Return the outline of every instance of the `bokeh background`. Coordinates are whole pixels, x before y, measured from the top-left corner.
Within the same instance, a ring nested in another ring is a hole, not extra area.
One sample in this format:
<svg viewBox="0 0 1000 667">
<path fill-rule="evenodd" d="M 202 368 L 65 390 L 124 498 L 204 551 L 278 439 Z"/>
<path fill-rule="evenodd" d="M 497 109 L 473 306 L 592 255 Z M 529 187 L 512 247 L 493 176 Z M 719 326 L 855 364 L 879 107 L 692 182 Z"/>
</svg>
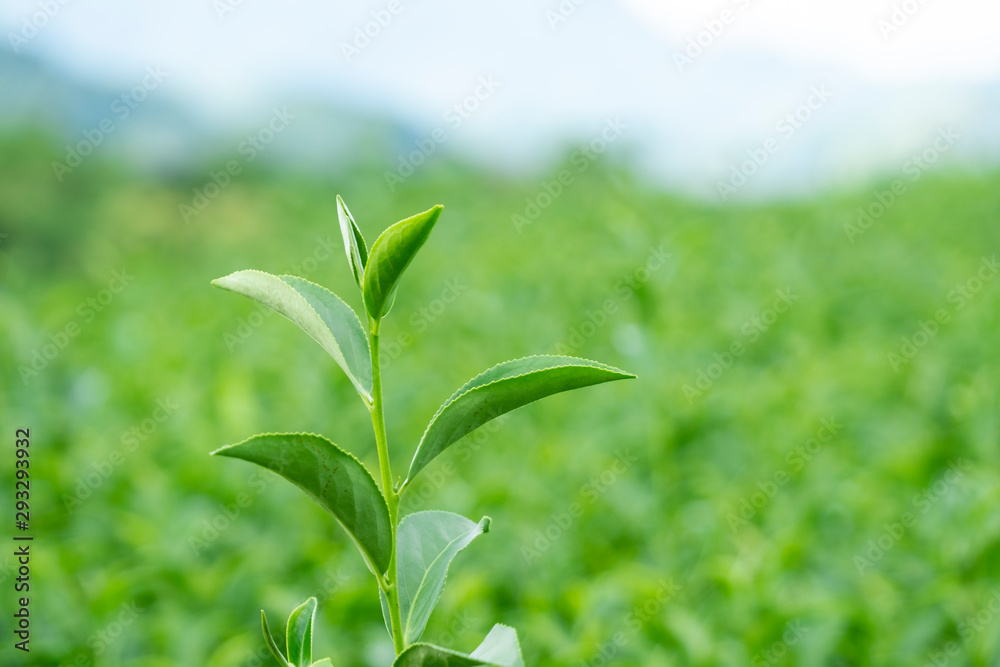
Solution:
<svg viewBox="0 0 1000 667">
<path fill-rule="evenodd" d="M 338 665 L 386 666 L 392 658 L 371 578 L 339 528 L 296 489 L 241 462 L 210 459 L 207 452 L 261 431 L 318 431 L 377 466 L 368 415 L 335 365 L 295 327 L 208 282 L 242 267 L 305 275 L 361 307 L 340 246 L 334 196 L 343 194 L 370 243 L 387 224 L 442 202 L 446 212 L 416 261 L 383 328 L 389 439 L 400 470 L 437 406 L 471 376 L 506 358 L 553 351 L 599 359 L 638 373 L 639 379 L 547 399 L 469 437 L 427 470 L 402 506 L 493 516 L 493 531 L 458 557 L 426 638 L 470 651 L 497 620 L 518 628 L 528 665 L 641 665 L 1000 665 L 997 247 L 1000 240 L 1000 54 L 996 5 L 982 1 L 684 2 L 581 0 L 494 3 L 185 1 L 155 4 L 114 1 L 9 0 L 0 7 L 0 395 L 8 457 L 0 488 L 11 498 L 14 429 L 32 429 L 32 652 L 13 651 L 8 610 L 14 608 L 12 548 L 1 554 L 3 665 L 247 667 L 272 664 L 259 636 L 259 608 L 278 619 L 311 594 L 321 601 L 316 650 Z"/>
</svg>

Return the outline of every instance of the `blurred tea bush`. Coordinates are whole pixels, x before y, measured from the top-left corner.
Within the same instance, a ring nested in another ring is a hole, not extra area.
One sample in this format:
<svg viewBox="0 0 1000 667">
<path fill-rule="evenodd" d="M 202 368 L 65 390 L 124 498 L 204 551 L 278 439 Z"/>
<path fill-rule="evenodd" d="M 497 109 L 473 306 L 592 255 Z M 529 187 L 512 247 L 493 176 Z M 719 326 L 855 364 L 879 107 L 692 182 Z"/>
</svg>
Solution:
<svg viewBox="0 0 1000 667">
<path fill-rule="evenodd" d="M 60 149 L 43 134 L 23 131 L 0 140 L 0 296 L 6 429 L 31 428 L 34 551 L 32 665 L 244 666 L 271 664 L 259 637 L 259 608 L 281 617 L 310 594 L 322 600 L 316 651 L 340 665 L 388 665 L 390 651 L 371 580 L 352 547 L 328 517 L 290 485 L 237 462 L 208 459 L 208 451 L 264 430 L 321 432 L 376 467 L 369 417 L 335 364 L 292 325 L 209 287 L 210 279 L 244 268 L 304 274 L 360 306 L 337 236 L 335 194 L 344 195 L 370 243 L 387 224 L 439 202 L 447 206 L 441 222 L 410 272 L 383 330 L 390 446 L 401 471 L 436 407 L 469 377 L 507 357 L 556 351 L 604 360 L 640 374 L 639 380 L 549 399 L 546 408 L 528 407 L 463 442 L 426 471 L 403 504 L 408 511 L 435 507 L 494 519 L 492 533 L 460 556 L 425 637 L 471 649 L 498 619 L 518 627 L 529 665 L 845 665 L 992 664 L 1000 646 L 1000 455 L 998 451 L 998 287 L 993 256 L 1000 244 L 1000 174 L 925 176 L 857 235 L 845 230 L 889 183 L 805 201 L 719 208 L 663 194 L 623 170 L 598 161 L 536 211 L 544 185 L 443 162 L 426 166 L 390 193 L 380 169 L 362 162 L 326 176 L 257 168 L 239 175 L 186 224 L 179 210 L 226 159 L 196 174 L 145 176 L 116 161 L 96 158 L 57 183 L 51 169 Z M 5 587 L 14 575 L 10 555 L 0 558 Z"/>
</svg>

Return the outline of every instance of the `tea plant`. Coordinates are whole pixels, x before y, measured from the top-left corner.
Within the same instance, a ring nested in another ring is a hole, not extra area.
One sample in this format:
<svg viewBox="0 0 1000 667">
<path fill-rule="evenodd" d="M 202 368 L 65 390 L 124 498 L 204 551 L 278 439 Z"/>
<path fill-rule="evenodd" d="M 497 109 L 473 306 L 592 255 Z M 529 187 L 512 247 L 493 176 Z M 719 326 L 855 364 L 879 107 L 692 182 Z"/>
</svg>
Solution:
<svg viewBox="0 0 1000 667">
<path fill-rule="evenodd" d="M 455 555 L 491 527 L 488 516 L 477 522 L 445 511 L 422 511 L 399 518 L 400 498 L 420 471 L 447 448 L 483 424 L 521 406 L 562 391 L 635 376 L 598 362 L 563 356 L 532 356 L 501 363 L 473 378 L 454 393 L 433 416 L 417 446 L 405 479 L 393 485 L 383 409 L 379 347 L 381 324 L 393 305 L 400 279 L 428 237 L 442 211 L 441 205 L 389 226 L 369 249 L 343 200 L 338 196 L 338 215 L 348 263 L 363 298 L 367 328 L 347 304 L 329 290 L 299 277 L 244 270 L 213 281 L 215 285 L 253 298 L 288 318 L 318 342 L 345 372 L 371 414 L 380 467 L 381 489 L 361 461 L 323 436 L 302 433 L 262 434 L 217 450 L 212 454 L 246 460 L 279 474 L 302 489 L 332 515 L 352 540 L 377 581 L 385 625 L 395 645 L 395 667 L 463 667 L 467 666 L 524 667 L 515 630 L 497 623 L 478 648 L 469 655 L 418 641 L 443 590 L 448 568 Z M 311 597 L 288 617 L 284 653 L 273 637 L 262 609 L 261 618 L 264 638 L 275 659 L 284 667 L 333 666 L 329 658 L 313 662 L 312 637 L 317 600 Z"/>
</svg>

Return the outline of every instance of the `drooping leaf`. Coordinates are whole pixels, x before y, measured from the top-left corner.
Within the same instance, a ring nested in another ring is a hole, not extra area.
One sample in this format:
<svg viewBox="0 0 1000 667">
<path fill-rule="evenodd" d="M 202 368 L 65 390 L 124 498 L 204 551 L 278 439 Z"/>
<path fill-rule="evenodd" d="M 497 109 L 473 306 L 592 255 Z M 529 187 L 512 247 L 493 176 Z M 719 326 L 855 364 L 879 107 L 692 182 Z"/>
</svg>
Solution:
<svg viewBox="0 0 1000 667">
<path fill-rule="evenodd" d="M 338 208 L 338 217 L 349 265 L 359 287 L 363 285 L 363 276 L 368 257 L 368 250 L 364 239 L 350 212 L 339 194 L 337 198 Z"/>
<path fill-rule="evenodd" d="M 556 393 L 620 379 L 635 378 L 632 374 L 597 362 L 565 356 L 541 355 L 504 362 L 488 370 L 469 381 L 441 406 L 430 422 L 419 443 L 409 469 L 406 485 L 434 458 L 453 443 L 480 426 L 514 409 Z"/>
<path fill-rule="evenodd" d="M 304 667 L 312 664 L 312 635 L 317 601 L 315 597 L 310 597 L 307 601 L 294 610 L 290 615 L 288 619 L 286 635 L 287 651 L 288 660 L 294 665 Z"/>
<path fill-rule="evenodd" d="M 372 372 L 367 337 L 357 316 L 351 308 L 334 294 L 320 286 L 295 276 L 276 276 L 256 270 L 243 270 L 212 281 L 213 285 L 248 296 L 264 304 L 292 321 L 321 345 L 344 371 L 362 396 L 370 402 L 372 391 Z"/>
<path fill-rule="evenodd" d="M 478 648 L 472 652 L 471 657 L 480 659 L 506 667 L 525 667 L 516 631 L 511 627 L 501 624 L 496 624 Z"/>
<path fill-rule="evenodd" d="M 360 461 L 321 436 L 310 434 L 261 434 L 240 443 L 217 449 L 213 454 L 250 461 L 279 474 L 295 484 L 331 513 L 357 545 L 372 572 L 384 573 L 388 570 L 392 545 L 391 525 L 387 505 L 372 476 Z"/>
<path fill-rule="evenodd" d="M 484 517 L 478 524 L 457 514 L 441 511 L 425 511 L 408 515 L 401 520 L 397 529 L 397 552 L 398 588 L 401 620 L 405 645 L 416 642 L 420 637 L 443 589 L 450 564 L 456 555 L 476 538 L 489 530 L 490 518 Z"/>
<path fill-rule="evenodd" d="M 393 663 L 393 667 L 477 667 L 481 666 L 494 667 L 501 667 L 501 666 L 451 650 L 424 643 L 417 643 L 411 645 L 400 654 Z"/>
<path fill-rule="evenodd" d="M 429 235 L 442 211 L 443 207 L 439 205 L 429 210 L 391 225 L 378 238 L 372 246 L 364 272 L 363 283 L 363 293 L 365 305 L 368 313 L 374 320 L 380 320 L 390 305 L 401 276 Z"/>
<path fill-rule="evenodd" d="M 290 667 L 288 662 L 283 655 L 277 645 L 270 631 L 264 610 L 261 610 L 261 617 L 262 631 L 266 644 L 272 655 L 281 667 Z"/>
</svg>

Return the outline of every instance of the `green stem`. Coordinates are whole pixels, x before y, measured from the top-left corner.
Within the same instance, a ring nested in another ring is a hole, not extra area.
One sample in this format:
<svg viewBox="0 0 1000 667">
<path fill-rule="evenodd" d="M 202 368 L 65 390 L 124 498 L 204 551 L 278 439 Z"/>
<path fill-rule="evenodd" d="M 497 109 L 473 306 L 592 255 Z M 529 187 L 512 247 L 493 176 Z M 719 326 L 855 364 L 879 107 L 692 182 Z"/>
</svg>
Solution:
<svg viewBox="0 0 1000 667">
<path fill-rule="evenodd" d="M 396 542 L 399 496 L 393 487 L 386 435 L 382 395 L 379 347 L 379 335 L 380 321 L 371 321 L 371 359 L 373 375 L 373 398 L 370 409 L 377 445 L 383 490 L 389 509 L 392 537 L 392 546 L 389 570 L 379 582 L 388 601 L 395 651 L 398 656 L 405 649 L 401 622 L 401 618 L 396 577 L 397 570 L 396 559 Z"/>
</svg>

